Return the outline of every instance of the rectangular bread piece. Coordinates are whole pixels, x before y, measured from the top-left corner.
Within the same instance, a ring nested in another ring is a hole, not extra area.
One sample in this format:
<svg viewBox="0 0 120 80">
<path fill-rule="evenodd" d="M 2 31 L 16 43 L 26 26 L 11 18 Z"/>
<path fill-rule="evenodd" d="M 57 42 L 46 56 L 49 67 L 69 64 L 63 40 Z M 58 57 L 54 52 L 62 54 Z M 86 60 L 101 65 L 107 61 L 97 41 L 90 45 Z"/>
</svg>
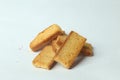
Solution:
<svg viewBox="0 0 120 80">
<path fill-rule="evenodd" d="M 56 24 L 54 24 L 50 26 L 43 31 L 38 34 L 35 38 L 36 39 L 32 40 L 31 44 L 30 42 L 30 47 L 32 50 L 33 51 L 37 51 L 41 49 L 42 48 L 52 40 L 58 36 L 58 35 L 63 33 L 63 32 L 60 27 Z"/>
<path fill-rule="evenodd" d="M 41 52 L 34 58 L 33 63 L 34 66 L 39 68 L 50 69 L 51 69 L 52 66 L 54 62 L 54 57 L 56 54 L 53 50 L 52 46 L 50 45 L 46 45 L 48 46 L 45 46 Z"/>
<path fill-rule="evenodd" d="M 67 68 L 71 68 L 72 65 L 76 58 L 79 54 L 81 50 L 85 43 L 86 39 L 87 38 L 85 38 L 82 36 L 81 36 L 77 33 L 73 31 L 71 31 L 64 43 L 58 52 L 59 53 L 55 56 L 54 60 L 59 63 L 63 65 L 63 66 Z"/>
<path fill-rule="evenodd" d="M 66 40 L 67 36 L 68 35 L 64 34 L 62 35 L 58 35 L 58 37 L 54 40 L 52 42 L 52 46 L 54 51 L 57 53 L 62 45 L 63 45 L 65 40 Z M 89 43 L 85 43 L 80 53 L 85 56 L 93 56 L 93 48 L 91 44 Z"/>
</svg>

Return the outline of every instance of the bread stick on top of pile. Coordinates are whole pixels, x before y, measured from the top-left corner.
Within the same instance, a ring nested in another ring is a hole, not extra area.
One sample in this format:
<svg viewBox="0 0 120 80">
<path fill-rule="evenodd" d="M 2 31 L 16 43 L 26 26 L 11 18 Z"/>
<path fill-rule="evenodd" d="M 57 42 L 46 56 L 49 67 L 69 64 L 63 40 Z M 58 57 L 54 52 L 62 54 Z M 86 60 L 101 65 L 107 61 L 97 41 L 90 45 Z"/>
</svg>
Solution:
<svg viewBox="0 0 120 80">
<path fill-rule="evenodd" d="M 54 62 L 57 62 L 64 66 L 64 67 L 69 69 L 74 64 L 75 60 L 79 54 L 82 54 L 86 56 L 92 56 L 93 54 L 93 48 L 91 44 L 90 43 L 86 43 L 86 38 L 80 35 L 76 32 L 75 31 L 71 31 L 68 35 L 61 29 L 59 25 L 55 24 L 54 24 L 50 26 L 41 32 L 31 41 L 30 46 L 31 50 L 35 52 L 36 51 L 37 51 L 41 50 L 39 54 L 34 58 L 32 62 L 35 67 L 43 68 L 45 69 L 49 69 L 47 70 L 51 69 L 54 64 Z"/>
<path fill-rule="evenodd" d="M 57 24 L 54 24 L 50 26 L 41 32 L 34 38 L 30 44 L 30 48 L 34 51 L 37 51 L 44 47 L 46 45 L 55 38 L 59 35 L 62 34 L 62 30 L 61 29 Z"/>
</svg>

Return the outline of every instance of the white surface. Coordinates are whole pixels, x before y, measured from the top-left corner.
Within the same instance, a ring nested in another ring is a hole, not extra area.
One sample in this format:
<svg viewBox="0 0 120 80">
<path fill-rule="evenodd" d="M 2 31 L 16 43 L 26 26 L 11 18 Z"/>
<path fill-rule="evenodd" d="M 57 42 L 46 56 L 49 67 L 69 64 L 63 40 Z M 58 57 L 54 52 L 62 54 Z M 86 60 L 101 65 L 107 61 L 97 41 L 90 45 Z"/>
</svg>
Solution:
<svg viewBox="0 0 120 80">
<path fill-rule="evenodd" d="M 0 80 L 120 80 L 120 26 L 120 0 L 58 0 L 5 0 L 0 0 Z M 53 23 L 60 25 L 62 29 L 66 31 L 68 33 L 72 30 L 73 30 L 86 37 L 91 44 L 93 44 L 94 48 L 94 54 L 96 54 L 92 57 L 87 57 L 83 60 L 76 66 L 72 69 L 69 70 L 58 64 L 51 70 L 46 70 L 39 68 L 35 68 L 31 63 L 33 59 L 38 53 L 31 52 L 29 48 L 29 44 L 30 42 L 36 35 L 38 33 Z"/>
</svg>

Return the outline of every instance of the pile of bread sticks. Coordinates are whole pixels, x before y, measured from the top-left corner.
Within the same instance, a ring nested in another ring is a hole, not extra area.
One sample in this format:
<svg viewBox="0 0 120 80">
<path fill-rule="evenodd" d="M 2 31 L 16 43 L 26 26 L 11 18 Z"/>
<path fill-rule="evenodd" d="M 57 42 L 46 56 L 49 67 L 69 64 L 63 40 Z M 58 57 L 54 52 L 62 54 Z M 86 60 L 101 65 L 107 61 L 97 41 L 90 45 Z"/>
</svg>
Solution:
<svg viewBox="0 0 120 80">
<path fill-rule="evenodd" d="M 55 62 L 57 62 L 63 65 L 64 67 L 69 69 L 74 63 L 74 62 L 78 55 L 82 54 L 86 56 L 92 56 L 93 54 L 93 48 L 91 44 L 90 43 L 86 43 L 86 38 L 80 35 L 76 32 L 75 31 L 71 31 L 68 35 L 61 29 L 59 25 L 55 24 L 54 24 L 50 26 L 41 32 L 30 42 L 30 46 L 31 50 L 35 52 L 40 50 L 40 53 L 34 58 L 32 62 L 35 67 L 41 68 L 48 69 L 48 70 L 52 68 Z"/>
</svg>

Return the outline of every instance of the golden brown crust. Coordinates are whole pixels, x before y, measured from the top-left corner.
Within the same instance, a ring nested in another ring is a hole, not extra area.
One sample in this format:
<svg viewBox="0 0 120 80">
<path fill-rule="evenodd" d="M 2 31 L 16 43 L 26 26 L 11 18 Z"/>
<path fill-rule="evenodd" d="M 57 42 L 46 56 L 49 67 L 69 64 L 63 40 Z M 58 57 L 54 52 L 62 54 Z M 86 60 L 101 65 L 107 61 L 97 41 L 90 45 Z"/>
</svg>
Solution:
<svg viewBox="0 0 120 80">
<path fill-rule="evenodd" d="M 33 63 L 34 66 L 39 68 L 50 69 L 51 69 L 51 68 L 54 63 L 54 59 L 53 59 L 56 54 L 53 50 L 51 45 L 46 45 L 48 46 L 45 46 L 41 52 L 34 58 Z"/>
<path fill-rule="evenodd" d="M 83 55 L 88 56 L 93 56 L 93 48 L 91 44 L 89 43 L 85 43 L 85 44 L 82 49 L 81 52 Z"/>
<path fill-rule="evenodd" d="M 52 25 L 44 30 L 45 31 L 40 32 L 30 44 L 30 48 L 34 51 L 37 51 L 41 49 L 42 48 L 52 40 L 58 36 L 59 34 L 63 34 L 63 32 L 59 26 L 55 24 Z"/>
<path fill-rule="evenodd" d="M 57 52 L 60 48 L 60 46 L 56 44 L 56 40 L 52 41 L 52 44 L 51 44 L 54 51 L 54 52 L 58 53 Z"/>
<path fill-rule="evenodd" d="M 67 35 L 65 34 L 63 35 L 58 35 L 58 37 L 54 40 L 52 42 L 52 46 L 54 51 L 57 53 L 60 48 L 63 44 L 67 37 Z M 87 56 L 93 56 L 93 48 L 91 44 L 89 43 L 85 43 L 80 53 L 82 53 L 82 55 Z"/>
<path fill-rule="evenodd" d="M 67 35 L 65 33 L 64 35 L 60 35 L 57 37 L 56 44 L 60 46 L 63 44 L 67 37 Z"/>
<path fill-rule="evenodd" d="M 71 31 L 64 43 L 59 50 L 57 55 L 55 56 L 54 60 L 59 63 L 61 63 L 64 67 L 69 68 L 71 67 L 76 57 L 77 57 L 81 50 L 84 44 L 85 44 L 86 38 L 85 38 L 81 36 L 77 33 L 73 31 Z"/>
<path fill-rule="evenodd" d="M 67 35 L 65 34 L 61 35 L 57 35 L 59 36 L 54 40 L 52 42 L 52 44 L 51 44 L 55 52 L 57 53 L 57 52 L 60 48 L 66 39 L 67 37 Z"/>
</svg>

